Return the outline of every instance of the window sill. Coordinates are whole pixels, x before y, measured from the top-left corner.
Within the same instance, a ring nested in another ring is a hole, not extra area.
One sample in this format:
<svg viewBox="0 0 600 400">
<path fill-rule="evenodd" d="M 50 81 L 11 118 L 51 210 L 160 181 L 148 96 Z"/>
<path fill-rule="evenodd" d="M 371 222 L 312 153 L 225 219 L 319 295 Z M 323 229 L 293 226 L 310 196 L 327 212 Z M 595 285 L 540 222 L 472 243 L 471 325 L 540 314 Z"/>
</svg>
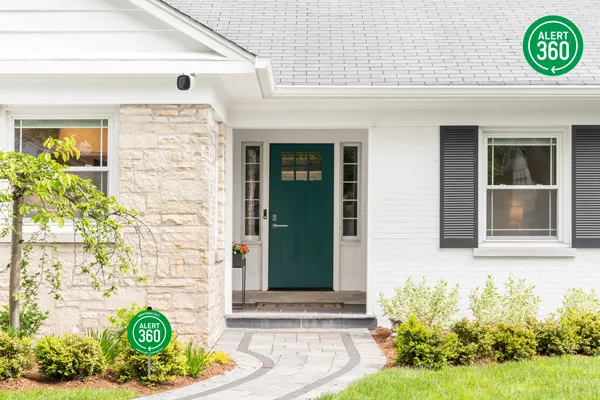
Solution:
<svg viewBox="0 0 600 400">
<path fill-rule="evenodd" d="M 557 258 L 571 258 L 576 256 L 577 249 L 573 248 L 566 244 L 554 242 L 548 243 L 541 242 L 521 243 L 512 243 L 508 242 L 498 243 L 491 243 L 487 242 L 482 244 L 477 248 L 473 248 L 473 257 L 534 257 Z"/>
<path fill-rule="evenodd" d="M 80 234 L 74 236 L 74 231 L 72 226 L 65 225 L 64 227 L 60 228 L 58 226 L 54 226 L 50 228 L 55 240 L 50 240 L 51 243 L 83 243 L 83 239 Z M 23 230 L 23 234 L 25 242 L 26 241 L 30 240 L 32 234 L 37 231 L 33 225 L 24 225 Z M 11 236 L 9 235 L 4 237 L 0 237 L 0 243 L 11 243 Z M 37 240 L 36 243 L 41 243 L 43 240 Z M 48 239 L 52 239 L 51 235 Z"/>
</svg>

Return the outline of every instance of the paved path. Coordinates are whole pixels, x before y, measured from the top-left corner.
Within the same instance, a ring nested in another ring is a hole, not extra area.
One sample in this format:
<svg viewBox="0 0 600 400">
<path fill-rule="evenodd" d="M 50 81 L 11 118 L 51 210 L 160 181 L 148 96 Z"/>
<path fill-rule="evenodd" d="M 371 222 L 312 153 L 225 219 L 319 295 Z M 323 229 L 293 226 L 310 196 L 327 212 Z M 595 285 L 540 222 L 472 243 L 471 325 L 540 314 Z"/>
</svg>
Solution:
<svg viewBox="0 0 600 400">
<path fill-rule="evenodd" d="M 213 400 L 218 399 L 269 400 L 313 399 L 324 393 L 340 391 L 353 381 L 365 375 L 375 372 L 385 365 L 385 359 L 367 329 L 333 330 L 259 330 L 227 329 L 219 340 L 214 349 L 231 353 L 238 366 L 228 373 L 179 389 L 144 398 L 150 400 L 189 400 L 196 399 Z"/>
</svg>

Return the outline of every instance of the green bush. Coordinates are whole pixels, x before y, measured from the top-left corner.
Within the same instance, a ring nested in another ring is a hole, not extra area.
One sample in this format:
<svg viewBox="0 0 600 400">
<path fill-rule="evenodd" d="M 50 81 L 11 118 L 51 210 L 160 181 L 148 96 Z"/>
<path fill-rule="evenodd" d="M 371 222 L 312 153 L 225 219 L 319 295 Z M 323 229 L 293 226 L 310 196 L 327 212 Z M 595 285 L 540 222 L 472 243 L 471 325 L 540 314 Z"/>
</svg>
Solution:
<svg viewBox="0 0 600 400">
<path fill-rule="evenodd" d="M 115 309 L 115 316 L 108 317 L 108 319 L 117 335 L 126 337 L 127 327 L 135 315 L 144 310 L 146 310 L 146 307 L 139 306 L 135 302 L 128 308 Z"/>
<path fill-rule="evenodd" d="M 538 344 L 537 348 L 537 352 L 542 355 L 549 355 L 547 356 L 558 355 L 575 354 L 579 348 L 578 330 L 577 326 L 563 319 L 548 319 L 535 325 L 536 336 Z"/>
<path fill-rule="evenodd" d="M 512 361 L 519 361 L 533 358 L 536 354 L 537 348 L 537 342 L 534 330 L 528 326 L 516 324 L 499 324 L 491 328 L 490 332 L 492 343 L 492 348 L 496 360 L 501 362 Z"/>
<path fill-rule="evenodd" d="M 595 290 L 591 289 L 589 293 L 586 292 L 582 289 L 577 289 L 571 288 L 565 294 L 561 306 L 557 311 L 560 317 L 567 317 L 573 314 L 577 315 L 587 313 L 600 313 L 600 301 L 597 296 Z"/>
<path fill-rule="evenodd" d="M 209 367 L 214 361 L 211 352 L 206 352 L 204 348 L 199 346 L 194 345 L 191 340 L 186 347 L 186 357 L 187 363 L 188 375 L 196 379 L 201 372 Z"/>
<path fill-rule="evenodd" d="M 412 314 L 420 321 L 428 326 L 435 326 L 446 327 L 450 322 L 452 317 L 458 310 L 459 295 L 457 286 L 450 288 L 446 281 L 441 280 L 432 288 L 428 286 L 424 277 L 419 284 L 415 284 L 410 276 L 403 285 L 399 286 L 394 289 L 394 295 L 391 299 L 387 299 L 380 293 L 380 301 L 385 315 L 392 320 L 402 322 L 407 321 Z"/>
<path fill-rule="evenodd" d="M 22 372 L 31 368 L 30 360 L 31 350 L 31 339 L 27 337 L 22 338 L 11 336 L 7 332 L 0 331 L 0 379 L 8 379 L 21 377 Z"/>
<path fill-rule="evenodd" d="M 147 377 L 147 356 L 137 352 L 129 345 L 125 346 L 121 355 L 121 362 L 116 365 L 115 369 L 115 373 L 118 378 L 119 382 L 125 382 L 133 379 L 137 379 L 142 383 L 148 386 L 152 386 L 158 383 L 165 383 L 179 376 L 187 375 L 187 359 L 184 346 L 177 338 L 174 333 L 168 346 L 161 353 L 151 356 L 151 375 Z"/>
<path fill-rule="evenodd" d="M 100 332 L 98 331 L 90 331 L 90 337 L 94 338 L 99 344 L 101 348 L 103 357 L 106 359 L 107 364 L 111 366 L 115 364 L 117 358 L 121 352 L 123 345 L 120 334 L 112 329 L 106 329 Z"/>
<path fill-rule="evenodd" d="M 98 342 L 92 338 L 75 335 L 66 334 L 60 337 L 51 335 L 41 338 L 38 342 L 35 351 L 35 358 L 43 375 L 47 378 L 52 379 L 64 379 L 68 380 L 77 379 L 85 379 L 105 372 L 105 362 L 102 354 L 102 350 Z"/>
<path fill-rule="evenodd" d="M 459 342 L 459 357 L 456 364 L 463 365 L 468 365 L 478 359 L 495 359 L 493 347 L 493 339 L 491 333 L 491 325 L 485 324 L 478 321 L 469 321 L 466 317 L 452 324 L 450 329 L 457 335 Z"/>
<path fill-rule="evenodd" d="M 515 279 L 511 274 L 505 283 L 505 291 L 503 295 L 500 295 L 493 278 L 490 274 L 487 279 L 484 289 L 477 287 L 469 294 L 470 308 L 476 320 L 484 324 L 496 324 L 500 323 L 509 324 L 527 324 L 536 319 L 540 300 L 539 296 L 535 295 L 534 291 L 535 287 L 527 285 L 525 279 Z"/>
<path fill-rule="evenodd" d="M 566 324 L 574 327 L 577 331 L 577 349 L 578 353 L 590 356 L 595 356 L 600 355 L 600 313 L 583 313 L 581 314 L 571 314 L 563 319 Z"/>
<path fill-rule="evenodd" d="M 44 320 L 48 319 L 48 312 L 43 312 L 39 309 L 37 304 L 30 305 L 24 302 L 20 312 L 20 328 L 18 332 L 18 337 L 33 336 L 38 332 Z M 0 313 L 0 330 L 7 332 L 9 329 L 9 323 L 8 306 L 4 306 L 3 310 Z"/>
<path fill-rule="evenodd" d="M 421 323 L 413 314 L 407 320 L 400 325 L 397 330 L 396 346 L 397 360 L 400 365 L 418 367 L 432 369 L 441 369 L 447 365 L 458 357 L 458 338 L 456 334 L 452 333 L 445 333 L 438 327 L 430 328 Z"/>
</svg>

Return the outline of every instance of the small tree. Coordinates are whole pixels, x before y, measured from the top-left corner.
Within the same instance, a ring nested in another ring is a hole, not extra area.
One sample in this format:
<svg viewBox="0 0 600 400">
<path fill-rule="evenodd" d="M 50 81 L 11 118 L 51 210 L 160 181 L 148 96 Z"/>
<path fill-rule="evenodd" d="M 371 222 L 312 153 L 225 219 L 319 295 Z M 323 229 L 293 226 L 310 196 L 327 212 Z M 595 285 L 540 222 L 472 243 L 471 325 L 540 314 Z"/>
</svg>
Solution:
<svg viewBox="0 0 600 400">
<path fill-rule="evenodd" d="M 115 292 L 117 280 L 122 274 L 133 274 L 139 282 L 144 281 L 137 268 L 132 249 L 126 242 L 121 228 L 130 227 L 141 236 L 141 224 L 136 213 L 121 206 L 113 196 L 106 197 L 92 182 L 66 172 L 67 166 L 62 165 L 72 158 L 80 158 L 73 138 L 61 140 L 50 138 L 43 144 L 47 151 L 36 157 L 18 152 L 0 151 L 0 200 L 4 222 L 0 237 L 11 235 L 10 262 L 7 267 L 10 271 L 9 286 L 9 325 L 17 331 L 20 327 L 21 300 L 35 303 L 39 287 L 44 282 L 48 284 L 52 293 L 59 299 L 64 266 L 59 254 L 59 248 L 51 229 L 52 224 L 61 227 L 66 223 L 73 223 L 75 235 L 81 236 L 83 255 L 81 262 L 77 262 L 77 247 L 75 251 L 75 268 L 90 278 L 91 287 L 95 290 L 103 290 L 106 297 Z M 38 229 L 27 238 L 23 237 L 23 221 L 29 217 Z M 30 265 L 35 250 L 41 252 L 37 269 Z"/>
</svg>

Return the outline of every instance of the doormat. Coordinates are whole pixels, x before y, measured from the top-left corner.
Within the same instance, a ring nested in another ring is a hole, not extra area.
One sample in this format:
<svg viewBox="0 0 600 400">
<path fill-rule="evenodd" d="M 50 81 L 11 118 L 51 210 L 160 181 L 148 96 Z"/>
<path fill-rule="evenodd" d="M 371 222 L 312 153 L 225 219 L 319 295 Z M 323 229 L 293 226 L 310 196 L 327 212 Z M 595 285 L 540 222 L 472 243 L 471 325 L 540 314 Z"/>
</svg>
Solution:
<svg viewBox="0 0 600 400">
<path fill-rule="evenodd" d="M 254 308 L 260 310 L 307 310 L 311 311 L 330 310 L 338 310 L 345 309 L 344 303 L 337 302 L 331 303 L 321 303 L 315 302 L 295 303 L 271 302 L 257 302 L 254 304 Z"/>
</svg>

